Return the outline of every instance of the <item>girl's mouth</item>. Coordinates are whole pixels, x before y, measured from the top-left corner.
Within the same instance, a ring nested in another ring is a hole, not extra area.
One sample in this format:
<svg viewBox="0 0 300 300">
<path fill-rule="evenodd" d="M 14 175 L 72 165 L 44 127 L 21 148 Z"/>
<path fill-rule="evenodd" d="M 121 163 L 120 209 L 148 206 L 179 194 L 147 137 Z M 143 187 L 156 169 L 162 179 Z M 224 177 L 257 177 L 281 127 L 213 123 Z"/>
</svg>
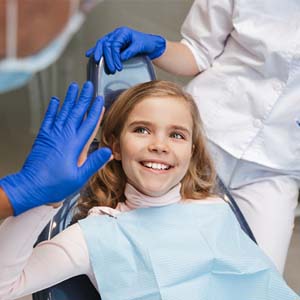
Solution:
<svg viewBox="0 0 300 300">
<path fill-rule="evenodd" d="M 164 170 L 168 170 L 173 167 L 172 166 L 168 164 L 155 162 L 147 161 L 142 161 L 141 164 L 145 167 L 151 169 L 160 171 Z"/>
</svg>

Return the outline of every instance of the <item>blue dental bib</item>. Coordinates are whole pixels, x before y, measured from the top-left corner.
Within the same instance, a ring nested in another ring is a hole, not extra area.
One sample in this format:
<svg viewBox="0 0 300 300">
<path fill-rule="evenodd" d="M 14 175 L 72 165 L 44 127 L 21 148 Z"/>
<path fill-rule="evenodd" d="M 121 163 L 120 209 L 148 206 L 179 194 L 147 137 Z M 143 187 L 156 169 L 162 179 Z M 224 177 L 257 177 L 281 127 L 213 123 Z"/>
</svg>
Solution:
<svg viewBox="0 0 300 300">
<path fill-rule="evenodd" d="M 244 300 L 293 300 L 300 299 L 286 284 L 274 266 L 258 247 L 255 243 L 250 240 L 241 229 L 228 205 L 224 203 L 207 204 L 195 203 L 190 204 L 179 203 L 161 207 L 139 209 L 121 214 L 116 218 L 108 216 L 91 216 L 79 222 L 88 246 L 91 262 L 102 300 Z"/>
</svg>

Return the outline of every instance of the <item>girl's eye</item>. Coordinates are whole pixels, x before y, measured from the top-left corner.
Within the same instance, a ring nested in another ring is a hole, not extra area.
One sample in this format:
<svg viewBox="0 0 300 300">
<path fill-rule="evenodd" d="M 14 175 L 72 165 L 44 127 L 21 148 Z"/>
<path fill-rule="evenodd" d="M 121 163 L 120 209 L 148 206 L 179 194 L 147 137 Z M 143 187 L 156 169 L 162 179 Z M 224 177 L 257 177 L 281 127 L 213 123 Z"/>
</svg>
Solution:
<svg viewBox="0 0 300 300">
<path fill-rule="evenodd" d="M 185 139 L 184 135 L 180 133 L 176 132 L 172 132 L 174 133 L 171 133 L 171 137 L 177 139 Z"/>
<path fill-rule="evenodd" d="M 149 130 L 147 128 L 143 127 L 138 127 L 134 129 L 134 132 L 142 134 L 148 134 L 149 132 Z"/>
</svg>

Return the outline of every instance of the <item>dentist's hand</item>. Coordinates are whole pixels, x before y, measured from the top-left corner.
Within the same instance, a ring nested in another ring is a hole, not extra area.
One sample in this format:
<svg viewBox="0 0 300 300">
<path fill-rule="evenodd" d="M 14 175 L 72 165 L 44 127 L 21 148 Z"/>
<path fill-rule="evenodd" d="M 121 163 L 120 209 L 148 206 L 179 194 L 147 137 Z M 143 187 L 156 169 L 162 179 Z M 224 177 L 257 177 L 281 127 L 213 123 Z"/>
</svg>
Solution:
<svg viewBox="0 0 300 300">
<path fill-rule="evenodd" d="M 86 118 L 85 115 L 92 101 L 93 95 L 93 88 L 92 83 L 86 82 L 83 87 L 78 101 L 76 101 L 78 94 L 78 88 L 77 84 L 73 83 L 69 86 L 63 106 L 59 112 L 59 99 L 53 97 L 51 100 L 40 130 L 31 151 L 20 172 L 8 176 L 0 180 L 0 185 L 8 197 L 14 210 L 14 215 L 18 215 L 31 208 L 52 202 L 57 202 L 62 200 L 69 195 L 79 190 L 93 174 L 107 162 L 111 156 L 111 150 L 107 148 L 103 148 L 96 151 L 79 163 L 78 162 L 82 152 L 96 128 L 103 108 L 103 100 L 100 96 L 95 99 Z"/>
<path fill-rule="evenodd" d="M 161 36 L 143 33 L 127 27 L 120 27 L 98 40 L 95 46 L 86 52 L 86 56 L 89 57 L 93 56 L 95 61 L 98 63 L 101 57 L 104 56 L 105 62 L 108 69 L 111 73 L 122 70 L 122 61 L 124 61 L 139 54 L 146 54 L 151 59 L 157 58 L 163 54 L 166 48 L 166 40 Z"/>
</svg>

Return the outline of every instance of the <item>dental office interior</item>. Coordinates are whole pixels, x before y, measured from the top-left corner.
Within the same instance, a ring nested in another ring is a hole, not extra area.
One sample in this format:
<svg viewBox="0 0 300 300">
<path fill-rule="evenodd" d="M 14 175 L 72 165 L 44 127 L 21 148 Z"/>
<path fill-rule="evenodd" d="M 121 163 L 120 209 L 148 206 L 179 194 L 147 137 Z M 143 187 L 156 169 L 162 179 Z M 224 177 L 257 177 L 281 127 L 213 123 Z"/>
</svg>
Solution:
<svg viewBox="0 0 300 300">
<path fill-rule="evenodd" d="M 98 38 L 119 26 L 125 25 L 143 31 L 162 35 L 171 40 L 180 40 L 180 27 L 191 5 L 194 0 L 0 0 L 0 134 L 1 138 L 0 157 L 0 176 L 17 171 L 22 165 L 30 149 L 38 130 L 50 97 L 54 95 L 62 99 L 69 83 L 75 81 L 82 85 L 86 78 L 86 68 L 88 60 L 84 54 L 87 49 L 93 45 Z M 289 286 L 299 293 L 300 289 L 300 207 L 296 212 L 296 219 L 294 231 L 288 255 L 284 276 Z M 182 85 L 188 82 L 190 78 L 177 77 L 156 69 L 157 78 L 174 81 Z M 21 299 L 30 300 L 32 296 Z"/>
</svg>

